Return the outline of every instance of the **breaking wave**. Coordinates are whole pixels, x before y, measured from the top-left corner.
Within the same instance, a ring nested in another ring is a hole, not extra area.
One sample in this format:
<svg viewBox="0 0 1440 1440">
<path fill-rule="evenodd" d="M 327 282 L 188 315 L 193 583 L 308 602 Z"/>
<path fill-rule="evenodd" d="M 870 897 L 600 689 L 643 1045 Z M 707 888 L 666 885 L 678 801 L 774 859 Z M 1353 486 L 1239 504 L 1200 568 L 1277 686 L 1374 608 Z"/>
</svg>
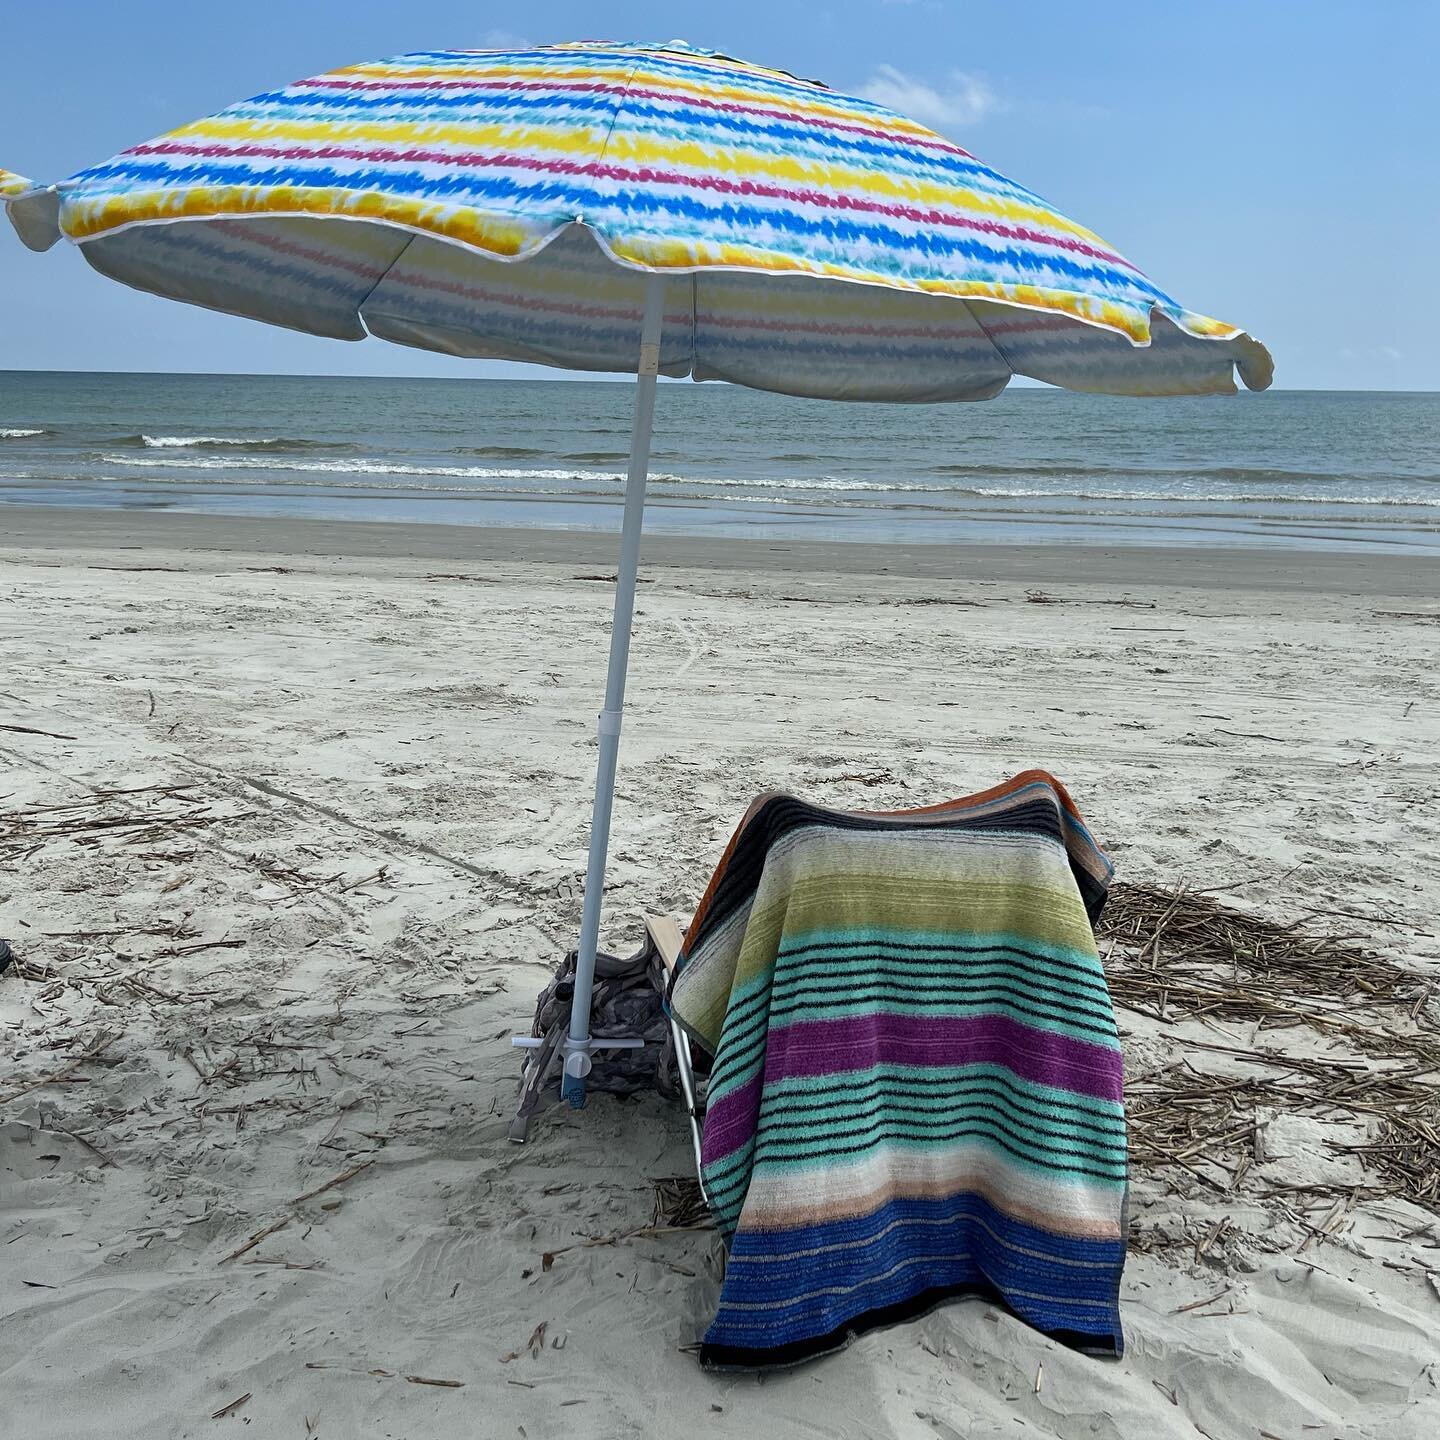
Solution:
<svg viewBox="0 0 1440 1440">
<path fill-rule="evenodd" d="M 1324 487 L 1273 489 L 1257 486 L 1220 488 L 1203 472 L 1171 477 L 1140 471 L 1150 483 L 1106 485 L 1099 471 L 1090 483 L 1072 475 L 1069 483 L 1009 483 L 961 485 L 919 481 L 879 481 L 846 476 L 782 477 L 656 473 L 649 478 L 653 491 L 687 498 L 809 500 L 815 504 L 843 503 L 845 496 L 894 496 L 893 504 L 927 503 L 942 508 L 961 508 L 966 500 L 1048 502 L 1066 506 L 1088 502 L 1180 505 L 1217 504 L 1440 508 L 1440 491 L 1412 482 L 1387 493 L 1379 486 L 1339 494 Z M 594 487 L 594 495 L 615 495 L 622 478 L 617 470 L 569 466 L 415 464 L 364 457 L 302 459 L 254 455 L 203 456 L 187 454 L 150 456 L 101 454 L 101 463 L 146 471 L 158 482 L 179 478 L 180 472 L 203 472 L 208 484 L 351 486 L 385 489 L 464 491 L 464 482 L 503 482 L 510 493 L 554 493 L 543 486 Z M 975 477 L 1004 475 L 998 467 L 978 467 Z"/>
<path fill-rule="evenodd" d="M 199 435 L 151 435 L 143 433 L 118 437 L 107 444 L 147 449 L 197 449 L 222 448 L 228 450 L 288 452 L 349 452 L 359 448 L 349 442 L 330 442 L 288 437 L 207 436 Z"/>
<path fill-rule="evenodd" d="M 518 446 L 488 445 L 490 446 L 462 446 L 454 447 L 448 452 L 457 455 L 467 455 L 479 458 L 513 459 L 537 458 L 547 453 L 534 447 Z"/>
</svg>

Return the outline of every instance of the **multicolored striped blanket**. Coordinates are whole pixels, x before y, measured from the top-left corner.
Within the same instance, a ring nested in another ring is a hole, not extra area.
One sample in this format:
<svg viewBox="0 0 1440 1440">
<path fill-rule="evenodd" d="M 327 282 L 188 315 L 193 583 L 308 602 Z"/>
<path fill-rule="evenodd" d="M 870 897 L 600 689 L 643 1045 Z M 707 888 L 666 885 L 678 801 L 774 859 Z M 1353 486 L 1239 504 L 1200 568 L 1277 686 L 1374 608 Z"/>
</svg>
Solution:
<svg viewBox="0 0 1440 1440">
<path fill-rule="evenodd" d="M 791 1364 L 841 1347 L 863 1330 L 920 1314 L 953 1296 L 983 1295 L 1065 1345 L 1112 1356 L 1123 1350 L 1117 1296 L 1125 1252 L 1126 1147 L 1120 1047 L 1091 925 L 1104 905 L 1111 869 L 1061 783 L 1031 770 L 992 790 L 929 809 L 886 813 L 834 812 L 779 793 L 759 797 L 742 820 L 699 906 L 668 999 L 675 1018 L 714 1057 L 703 1138 L 703 1180 L 730 1253 L 717 1313 L 702 1343 L 701 1362 L 719 1368 Z"/>
</svg>

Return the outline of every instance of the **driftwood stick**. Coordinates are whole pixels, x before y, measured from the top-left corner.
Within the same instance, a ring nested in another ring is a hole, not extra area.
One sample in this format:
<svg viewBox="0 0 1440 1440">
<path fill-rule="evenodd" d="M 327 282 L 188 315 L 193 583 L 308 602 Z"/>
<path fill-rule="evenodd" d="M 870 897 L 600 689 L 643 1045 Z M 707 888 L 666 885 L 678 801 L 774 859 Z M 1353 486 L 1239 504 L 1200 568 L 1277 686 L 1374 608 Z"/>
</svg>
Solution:
<svg viewBox="0 0 1440 1440">
<path fill-rule="evenodd" d="M 299 1204 L 316 1197 L 350 1180 L 374 1164 L 374 1160 L 366 1160 L 319 1186 L 295 1198 L 291 1203 Z"/>
<path fill-rule="evenodd" d="M 106 1034 L 94 1043 L 83 1053 L 61 1069 L 34 1081 L 24 1084 L 5 1095 L 0 1097 L 0 1102 L 7 1102 L 21 1095 L 64 1079 L 85 1063 L 99 1054 L 119 1037 L 114 1034 Z"/>
<path fill-rule="evenodd" d="M 291 1217 L 285 1216 L 256 1232 L 245 1242 L 230 1253 L 223 1257 L 219 1263 L 223 1264 L 249 1252 L 261 1243 L 267 1237 L 288 1225 Z"/>
</svg>

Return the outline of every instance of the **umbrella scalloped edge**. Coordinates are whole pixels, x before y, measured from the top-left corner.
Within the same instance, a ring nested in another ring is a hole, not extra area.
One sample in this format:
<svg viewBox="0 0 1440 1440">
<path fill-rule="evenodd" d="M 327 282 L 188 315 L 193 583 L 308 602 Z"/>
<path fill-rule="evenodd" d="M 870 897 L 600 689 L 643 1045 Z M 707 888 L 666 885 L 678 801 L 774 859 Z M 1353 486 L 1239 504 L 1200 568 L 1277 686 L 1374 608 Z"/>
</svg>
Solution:
<svg viewBox="0 0 1440 1440">
<path fill-rule="evenodd" d="M 131 228 L 246 217 L 328 219 L 379 224 L 474 250 L 499 263 L 518 263 L 534 257 L 577 221 L 566 221 L 536 239 L 523 236 L 521 228 L 480 211 L 448 209 L 400 198 L 325 190 L 292 190 L 283 195 L 246 190 L 220 191 L 207 187 L 129 195 L 108 204 L 102 214 L 71 218 L 62 214 L 62 186 L 39 186 L 14 173 L 0 169 L 0 196 L 21 239 L 31 250 L 46 251 L 63 236 L 78 245 Z M 687 248 L 668 256 L 651 236 L 641 245 L 587 226 L 614 263 L 642 272 L 669 274 L 719 272 L 816 278 L 961 299 L 975 299 L 1043 313 L 1059 313 L 1079 322 L 1122 335 L 1139 348 L 1150 344 L 1152 314 L 1162 314 L 1193 339 L 1236 342 L 1236 363 L 1248 389 L 1263 390 L 1273 380 L 1273 361 L 1266 347 L 1241 329 L 1178 306 L 1132 307 L 1101 303 L 1084 293 L 976 282 L 919 283 L 857 276 L 784 258 L 771 268 L 732 260 L 722 253 L 698 261 Z"/>
</svg>

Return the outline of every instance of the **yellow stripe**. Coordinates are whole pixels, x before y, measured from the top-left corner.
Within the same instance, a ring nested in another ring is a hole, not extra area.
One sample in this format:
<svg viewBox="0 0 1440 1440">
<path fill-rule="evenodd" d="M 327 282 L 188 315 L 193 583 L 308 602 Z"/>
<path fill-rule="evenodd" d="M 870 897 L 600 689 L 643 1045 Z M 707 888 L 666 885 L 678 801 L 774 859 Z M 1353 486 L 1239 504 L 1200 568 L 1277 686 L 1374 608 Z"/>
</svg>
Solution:
<svg viewBox="0 0 1440 1440">
<path fill-rule="evenodd" d="M 821 190 L 944 211 L 1005 224 L 1037 227 L 1110 250 L 1106 242 L 1089 230 L 1048 209 L 963 187 L 938 184 L 879 171 L 813 162 L 781 154 L 715 149 L 693 142 L 664 141 L 638 132 L 617 131 L 610 135 L 605 156 L 612 163 L 714 174 L 719 168 L 739 178 Z M 604 137 L 602 127 L 524 127 L 490 124 L 466 125 L 447 120 L 425 123 L 406 121 L 314 121 L 227 119 L 222 116 L 203 119 L 169 132 L 163 139 L 265 144 L 362 142 L 398 149 L 423 145 L 544 157 L 595 158 Z"/>
<path fill-rule="evenodd" d="M 541 240 L 543 232 L 488 214 L 361 191 L 297 187 L 210 187 L 182 190 L 135 192 L 66 208 L 64 230 L 74 240 L 83 241 L 130 224 L 158 221 L 283 214 L 365 218 L 415 229 L 470 245 L 493 256 L 512 257 Z M 606 236 L 608 246 L 618 258 L 653 270 L 724 267 L 768 273 L 806 275 L 875 284 L 891 289 L 961 298 L 1003 300 L 1030 309 L 1068 314 L 1143 341 L 1149 336 L 1148 313 L 1070 292 L 986 282 L 931 280 L 901 282 L 860 268 L 815 261 L 749 246 L 697 241 Z"/>
<path fill-rule="evenodd" d="M 722 168 L 741 180 L 772 181 L 796 188 L 805 187 L 902 205 L 950 212 L 969 218 L 1042 228 L 1061 236 L 1078 239 L 1110 251 L 1108 244 L 1091 231 L 1046 208 L 960 186 L 939 184 L 881 171 L 806 161 L 792 156 L 718 151 L 694 142 L 656 142 L 651 136 L 615 131 L 605 149 L 608 163 L 684 169 L 701 174 L 715 174 L 729 158 L 737 162 Z"/>
<path fill-rule="evenodd" d="M 401 149 L 417 145 L 443 145 L 459 152 L 487 150 L 517 154 L 550 153 L 564 155 L 596 154 L 606 131 L 604 125 L 533 130 L 511 125 L 458 125 L 448 120 L 428 123 L 371 121 L 352 122 L 227 119 L 223 115 L 200 120 L 170 132 L 160 140 L 204 140 L 277 144 L 312 142 L 336 144 L 348 141 L 363 141 Z"/>
<path fill-rule="evenodd" d="M 462 242 L 496 256 L 514 256 L 540 238 L 535 230 L 490 215 L 380 195 L 374 192 L 319 188 L 281 187 L 258 189 L 247 187 L 211 187 L 180 191 L 170 190 L 131 193 L 109 198 L 101 204 L 69 209 L 63 218 L 66 235 L 80 242 L 125 225 L 147 222 L 273 214 L 352 217 L 405 226 Z"/>
</svg>

